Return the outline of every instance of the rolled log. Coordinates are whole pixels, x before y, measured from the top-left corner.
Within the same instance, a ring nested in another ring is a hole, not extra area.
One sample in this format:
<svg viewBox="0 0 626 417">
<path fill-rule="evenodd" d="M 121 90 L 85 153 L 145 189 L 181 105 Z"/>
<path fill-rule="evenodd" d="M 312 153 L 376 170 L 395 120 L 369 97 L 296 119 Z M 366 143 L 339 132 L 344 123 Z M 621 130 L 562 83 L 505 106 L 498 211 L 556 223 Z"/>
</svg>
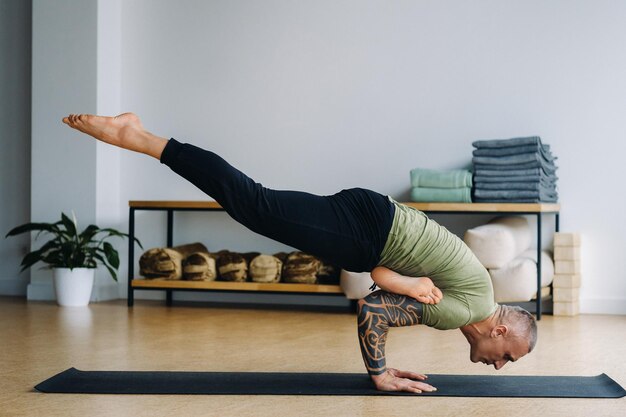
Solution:
<svg viewBox="0 0 626 417">
<path fill-rule="evenodd" d="M 289 254 L 287 257 L 283 271 L 283 281 L 290 283 L 304 283 L 313 284 L 317 282 L 317 274 L 319 267 L 320 261 L 311 255 L 306 254 L 302 252 L 297 251 Z"/>
<path fill-rule="evenodd" d="M 183 276 L 182 262 L 189 255 L 196 252 L 208 252 L 208 249 L 201 243 L 193 243 L 169 248 L 153 248 L 146 251 L 140 258 L 139 263 L 141 275 L 149 279 L 174 280 L 180 280 Z"/>
</svg>

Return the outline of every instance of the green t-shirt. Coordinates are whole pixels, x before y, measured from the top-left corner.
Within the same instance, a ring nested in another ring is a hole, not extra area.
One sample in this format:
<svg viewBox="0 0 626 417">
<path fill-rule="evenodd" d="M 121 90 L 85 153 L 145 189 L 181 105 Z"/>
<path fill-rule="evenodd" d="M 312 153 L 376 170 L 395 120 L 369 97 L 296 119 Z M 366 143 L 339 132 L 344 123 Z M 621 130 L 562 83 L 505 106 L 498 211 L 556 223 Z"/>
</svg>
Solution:
<svg viewBox="0 0 626 417">
<path fill-rule="evenodd" d="M 433 220 L 428 218 L 423 212 L 390 199 L 397 206 L 389 236 L 383 250 L 379 264 L 403 275 L 417 277 L 428 276 L 442 292 L 444 296 L 438 304 L 423 304 L 423 324 L 442 330 L 453 329 L 482 320 L 493 314 L 497 307 L 494 298 L 492 283 L 488 272 L 461 239 Z"/>
</svg>

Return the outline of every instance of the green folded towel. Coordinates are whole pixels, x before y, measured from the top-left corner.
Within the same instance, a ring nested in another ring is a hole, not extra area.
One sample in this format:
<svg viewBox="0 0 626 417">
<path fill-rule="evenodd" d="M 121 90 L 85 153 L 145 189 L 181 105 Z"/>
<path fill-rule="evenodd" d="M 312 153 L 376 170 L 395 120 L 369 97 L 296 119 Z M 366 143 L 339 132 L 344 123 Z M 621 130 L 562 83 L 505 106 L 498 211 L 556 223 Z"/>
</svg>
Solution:
<svg viewBox="0 0 626 417">
<path fill-rule="evenodd" d="M 468 170 L 437 170 L 416 168 L 410 171 L 411 181 L 411 187 L 418 187 L 445 188 L 451 188 L 472 187 L 472 173 Z"/>
<path fill-rule="evenodd" d="M 471 187 L 451 188 L 413 187 L 411 190 L 411 200 L 414 202 L 452 202 L 471 203 Z"/>
</svg>

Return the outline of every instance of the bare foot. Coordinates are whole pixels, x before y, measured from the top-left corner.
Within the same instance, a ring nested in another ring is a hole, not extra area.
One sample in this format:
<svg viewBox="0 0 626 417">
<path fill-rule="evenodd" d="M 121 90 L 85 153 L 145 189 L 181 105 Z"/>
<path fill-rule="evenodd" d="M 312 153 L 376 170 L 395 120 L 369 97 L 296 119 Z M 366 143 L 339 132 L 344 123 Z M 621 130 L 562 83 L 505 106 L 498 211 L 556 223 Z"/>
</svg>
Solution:
<svg viewBox="0 0 626 417">
<path fill-rule="evenodd" d="M 124 113 L 114 117 L 110 117 L 82 114 L 70 114 L 61 121 L 71 127 L 106 143 L 126 149 L 150 155 L 159 158 L 161 153 L 167 142 L 167 139 L 158 137 L 146 131 L 143 126 L 138 116 L 133 113 Z"/>
<path fill-rule="evenodd" d="M 436 304 L 440 302 L 443 297 L 443 294 L 439 288 L 435 286 L 432 280 L 428 277 L 409 278 L 413 281 L 411 285 L 412 287 L 408 295 L 423 303 L 428 304 Z"/>
</svg>

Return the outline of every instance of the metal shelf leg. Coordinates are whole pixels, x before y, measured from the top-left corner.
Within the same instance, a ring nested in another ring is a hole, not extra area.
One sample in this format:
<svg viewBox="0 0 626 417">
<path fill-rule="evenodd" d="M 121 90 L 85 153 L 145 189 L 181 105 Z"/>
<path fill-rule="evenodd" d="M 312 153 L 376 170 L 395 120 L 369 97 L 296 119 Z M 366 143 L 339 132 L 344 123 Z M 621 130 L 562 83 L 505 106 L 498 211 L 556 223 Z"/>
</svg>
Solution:
<svg viewBox="0 0 626 417">
<path fill-rule="evenodd" d="M 129 226 L 128 259 L 128 290 L 127 301 L 128 307 L 132 307 L 134 304 L 134 290 L 132 286 L 132 282 L 134 274 L 134 253 L 135 221 L 135 209 L 131 207 L 129 210 Z"/>
<path fill-rule="evenodd" d="M 540 212 L 537 215 L 537 286 L 536 309 L 536 314 L 537 320 L 540 320 L 542 312 L 541 309 L 541 301 L 542 297 L 541 290 L 541 277 L 542 267 L 541 263 L 542 247 L 542 216 Z"/>
<path fill-rule="evenodd" d="M 173 218 L 174 210 L 168 208 L 167 213 L 167 247 L 173 247 Z M 171 307 L 173 300 L 173 290 L 166 290 L 166 305 Z"/>
</svg>

